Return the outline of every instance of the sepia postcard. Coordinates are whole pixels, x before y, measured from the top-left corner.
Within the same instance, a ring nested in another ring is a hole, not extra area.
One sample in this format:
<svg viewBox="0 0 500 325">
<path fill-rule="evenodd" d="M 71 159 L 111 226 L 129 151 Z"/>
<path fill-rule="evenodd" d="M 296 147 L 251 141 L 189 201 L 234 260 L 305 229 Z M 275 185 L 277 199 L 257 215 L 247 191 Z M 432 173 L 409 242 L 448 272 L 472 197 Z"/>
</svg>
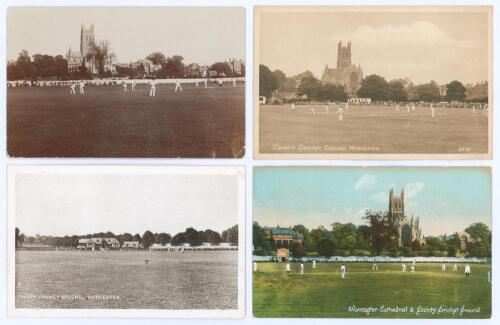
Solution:
<svg viewBox="0 0 500 325">
<path fill-rule="evenodd" d="M 245 220 L 245 167 L 109 166 L 8 166 L 8 233 L 7 237 L 8 309 L 8 316 L 65 317 L 243 318 L 245 308 Z"/>
<path fill-rule="evenodd" d="M 7 150 L 10 157 L 44 157 L 187 158 L 242 158 L 245 152 L 245 7 L 105 7 L 101 6 L 65 7 L 8 7 L 6 32 L 7 44 Z"/>
<path fill-rule="evenodd" d="M 254 11 L 254 157 L 258 159 L 492 159 L 492 6 L 329 6 L 301 7 L 257 6 Z"/>
<path fill-rule="evenodd" d="M 253 312 L 255 317 L 312 318 L 438 318 L 451 319 L 490 318 L 492 311 L 492 216 L 491 168 L 485 167 L 255 167 L 253 177 Z"/>
</svg>

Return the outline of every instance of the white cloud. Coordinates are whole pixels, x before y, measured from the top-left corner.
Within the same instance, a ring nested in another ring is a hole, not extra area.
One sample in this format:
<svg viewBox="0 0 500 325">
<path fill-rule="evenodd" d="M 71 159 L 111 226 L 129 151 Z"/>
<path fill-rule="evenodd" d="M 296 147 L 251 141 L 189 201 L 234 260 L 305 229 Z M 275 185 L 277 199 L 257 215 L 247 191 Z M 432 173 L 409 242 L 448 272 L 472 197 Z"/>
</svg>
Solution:
<svg viewBox="0 0 500 325">
<path fill-rule="evenodd" d="M 356 191 L 369 188 L 374 184 L 376 180 L 376 176 L 375 175 L 371 175 L 367 174 L 359 178 L 355 185 L 355 189 Z"/>
<path fill-rule="evenodd" d="M 371 200 L 381 203 L 388 201 L 388 193 L 384 191 L 382 191 L 377 193 L 373 195 L 372 194 Z"/>
<path fill-rule="evenodd" d="M 407 199 L 415 198 L 418 194 L 422 192 L 425 186 L 426 185 L 422 182 L 418 181 L 417 182 L 409 183 L 405 186 L 405 195 Z"/>
<path fill-rule="evenodd" d="M 344 35 L 342 39 L 351 40 L 353 46 L 352 59 L 354 64 L 361 64 L 366 75 L 371 74 L 380 74 L 388 79 L 410 77 L 415 83 L 428 82 L 432 79 L 442 82 L 448 82 L 454 79 L 466 81 L 487 79 L 488 74 L 487 57 L 483 46 L 476 41 L 468 39 L 458 40 L 450 36 L 437 26 L 429 22 L 416 21 L 411 24 L 396 26 L 390 24 L 379 27 L 374 27 L 366 25 L 361 26 L 352 33 Z M 464 60 L 474 59 L 474 64 L 464 64 Z M 435 73 L 441 71 L 440 75 Z"/>
</svg>

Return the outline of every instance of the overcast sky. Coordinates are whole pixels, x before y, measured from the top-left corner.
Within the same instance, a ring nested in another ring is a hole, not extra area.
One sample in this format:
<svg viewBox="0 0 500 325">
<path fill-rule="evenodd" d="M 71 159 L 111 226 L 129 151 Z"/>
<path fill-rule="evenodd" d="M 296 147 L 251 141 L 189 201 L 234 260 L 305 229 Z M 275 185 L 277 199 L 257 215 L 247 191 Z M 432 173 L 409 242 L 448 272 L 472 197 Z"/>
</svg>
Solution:
<svg viewBox="0 0 500 325">
<path fill-rule="evenodd" d="M 143 234 L 147 230 L 154 232 L 166 232 L 173 235 L 190 227 L 200 230 L 210 229 L 220 232 L 238 223 L 238 187 L 239 177 L 235 175 L 184 175 L 153 173 L 145 174 L 140 172 L 124 174 L 89 173 L 85 174 L 70 173 L 60 174 L 30 173 L 17 173 L 15 180 L 15 225 L 28 235 L 79 235 L 91 233 L 111 231 L 117 234 L 126 232 Z"/>
<path fill-rule="evenodd" d="M 398 196 L 401 189 L 405 188 L 405 212 L 407 216 L 419 216 L 422 230 L 425 236 L 448 234 L 462 231 L 472 223 L 483 222 L 491 228 L 491 175 L 488 168 L 309 168 L 277 168 L 265 167 L 254 169 L 254 203 L 253 208 L 254 220 L 265 226 L 292 226 L 298 224 L 303 224 L 311 229 L 321 225 L 329 229 L 334 222 L 364 224 L 362 217 L 367 209 L 378 211 L 387 211 L 389 190 L 392 186 Z"/>
<path fill-rule="evenodd" d="M 133 60 L 142 59 L 152 52 L 159 51 L 168 56 L 183 55 L 186 63 L 196 62 L 202 64 L 208 64 L 230 58 L 245 59 L 245 9 L 237 7 L 10 7 L 7 16 L 7 60 L 16 59 L 22 48 L 33 54 L 64 55 L 70 46 L 78 52 L 80 44 L 80 29 L 82 22 L 87 26 L 94 22 L 96 40 L 108 40 L 119 61 L 127 63 Z"/>
<path fill-rule="evenodd" d="M 319 79 L 326 64 L 335 69 L 337 56 L 337 45 L 340 40 L 345 44 L 350 40 L 352 44 L 352 63 L 362 67 L 365 75 L 378 74 L 388 79 L 403 78 L 407 77 L 418 83 L 434 80 L 441 84 L 457 79 L 463 82 L 476 82 L 488 79 L 488 14 L 483 12 L 463 12 L 430 12 L 430 9 L 417 12 L 367 12 L 360 12 L 355 9 L 338 12 L 339 8 L 321 12 L 314 12 L 312 8 L 307 12 L 299 12 L 299 8 L 292 12 L 265 12 L 260 15 L 260 63 L 267 65 L 273 70 L 280 69 L 290 76 L 309 70 Z"/>
</svg>

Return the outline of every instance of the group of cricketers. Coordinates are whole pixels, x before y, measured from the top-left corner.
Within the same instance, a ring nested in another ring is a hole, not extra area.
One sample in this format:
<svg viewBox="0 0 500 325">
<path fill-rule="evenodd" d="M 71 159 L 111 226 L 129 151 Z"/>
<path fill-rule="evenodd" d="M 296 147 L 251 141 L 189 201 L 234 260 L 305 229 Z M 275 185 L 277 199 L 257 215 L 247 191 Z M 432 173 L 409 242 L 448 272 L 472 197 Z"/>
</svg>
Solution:
<svg viewBox="0 0 500 325">
<path fill-rule="evenodd" d="M 344 120 L 344 115 L 348 110 L 349 106 L 349 102 L 342 103 L 337 107 L 336 103 L 331 102 L 326 104 L 323 109 L 323 113 L 328 114 L 332 111 L 336 112 L 338 116 L 338 121 L 340 122 Z M 488 113 L 488 109 L 487 105 L 479 104 L 476 105 L 472 105 L 472 113 L 476 113 L 476 109 L 481 109 L 484 114 Z M 416 107 L 415 102 L 411 104 L 406 104 L 405 109 L 407 113 L 413 113 L 416 111 Z M 431 117 L 435 119 L 436 113 L 436 106 L 431 103 L 430 106 Z M 315 107 L 310 107 L 308 113 L 309 115 L 314 116 L 318 113 Z M 395 113 L 399 113 L 401 108 L 399 104 L 396 104 L 394 110 Z M 291 111 L 294 112 L 296 108 L 295 103 L 291 103 Z M 332 110 L 330 110 L 330 106 L 332 106 Z"/>
<path fill-rule="evenodd" d="M 85 81 L 81 80 L 79 81 L 73 81 L 69 83 L 70 90 L 70 94 L 75 95 L 77 94 L 76 89 L 77 85 L 79 88 L 78 94 L 85 95 L 84 89 L 85 85 Z M 137 80 L 127 81 L 123 80 L 121 84 L 123 92 L 129 92 L 127 91 L 136 92 Z M 146 83 L 149 87 L 149 97 L 156 97 L 156 88 L 158 82 L 153 78 Z M 174 92 L 183 92 L 181 81 L 178 79 L 173 82 L 175 83 Z M 237 79 L 232 77 L 231 82 L 233 87 L 237 87 Z M 216 81 L 219 87 L 223 86 L 223 79 L 217 79 Z M 208 89 L 208 79 L 205 79 L 200 83 L 204 83 L 204 87 Z M 195 80 L 194 82 L 195 88 L 199 88 L 200 80 Z"/>
<path fill-rule="evenodd" d="M 471 266 L 467 263 L 464 268 L 464 273 L 466 278 L 469 278 L 471 274 Z M 340 267 L 341 278 L 344 279 L 346 278 L 346 266 L 343 262 Z M 416 261 L 417 260 L 413 259 L 410 266 L 410 272 L 416 272 Z M 289 261 L 285 265 L 285 271 L 287 274 L 291 273 L 291 265 Z M 374 259 L 372 266 L 372 271 L 378 271 L 379 269 L 378 264 Z M 305 267 L 303 261 L 300 264 L 300 274 L 304 274 Z M 441 271 L 444 272 L 446 271 L 446 263 L 442 261 L 441 266 Z M 253 262 L 253 271 L 257 273 L 258 266 L 257 262 Z M 407 272 L 407 267 L 405 263 L 401 263 L 402 272 Z M 458 267 L 456 263 L 453 263 L 453 272 L 458 272 Z M 314 259 L 312 262 L 312 271 L 316 270 L 316 262 Z"/>
</svg>

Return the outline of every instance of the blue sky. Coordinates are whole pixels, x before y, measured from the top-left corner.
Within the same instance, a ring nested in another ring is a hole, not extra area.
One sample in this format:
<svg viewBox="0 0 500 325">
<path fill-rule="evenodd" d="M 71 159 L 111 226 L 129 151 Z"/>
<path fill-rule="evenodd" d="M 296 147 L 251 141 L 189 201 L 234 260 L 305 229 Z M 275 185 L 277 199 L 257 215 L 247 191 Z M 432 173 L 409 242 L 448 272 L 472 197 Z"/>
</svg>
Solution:
<svg viewBox="0 0 500 325">
<path fill-rule="evenodd" d="M 405 191 L 406 215 L 420 216 L 421 224 L 424 235 L 436 235 L 461 231 L 473 222 L 483 222 L 491 228 L 491 176 L 489 168 L 390 168 L 376 167 L 372 168 L 322 167 L 258 167 L 254 169 L 253 218 L 262 225 L 275 226 L 288 226 L 296 224 L 303 224 L 308 227 L 315 227 L 322 225 L 328 228 L 334 222 L 361 224 L 365 209 L 384 211 L 388 210 L 388 194 L 391 186 L 398 195 L 402 187 Z"/>
</svg>

